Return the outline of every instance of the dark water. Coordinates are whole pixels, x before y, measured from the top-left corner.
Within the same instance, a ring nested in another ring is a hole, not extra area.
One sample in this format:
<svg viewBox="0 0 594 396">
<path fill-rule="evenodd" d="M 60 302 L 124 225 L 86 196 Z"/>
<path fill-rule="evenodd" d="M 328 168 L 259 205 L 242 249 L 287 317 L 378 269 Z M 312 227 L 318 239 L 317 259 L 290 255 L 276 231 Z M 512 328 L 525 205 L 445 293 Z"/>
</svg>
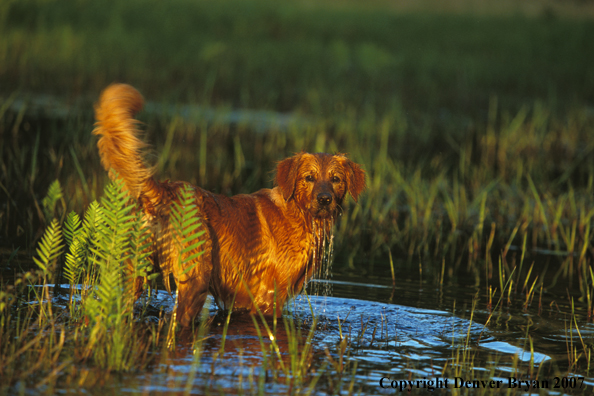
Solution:
<svg viewBox="0 0 594 396">
<path fill-rule="evenodd" d="M 318 367 L 329 355 L 335 362 L 340 359 L 339 347 L 342 335 L 351 341 L 347 351 L 349 363 L 342 374 L 334 367 L 325 367 L 333 382 L 321 380 L 314 389 L 308 389 L 306 380 L 303 389 L 296 389 L 284 384 L 283 378 L 263 377 L 265 394 L 304 393 L 320 394 L 333 393 L 348 394 L 350 389 L 359 394 L 398 394 L 412 387 L 413 393 L 460 390 L 472 393 L 491 390 L 488 383 L 477 383 L 477 388 L 460 387 L 460 380 L 469 381 L 478 378 L 500 384 L 503 392 L 514 379 L 527 379 L 534 368 L 530 378 L 537 378 L 544 394 L 587 394 L 594 386 L 593 376 L 578 380 L 567 369 L 568 342 L 581 343 L 573 325 L 573 334 L 569 334 L 571 306 L 561 297 L 548 292 L 542 294 L 540 313 L 536 302 L 525 309 L 512 305 L 499 308 L 485 327 L 490 314 L 486 307 L 486 299 L 472 287 L 443 287 L 413 280 L 401 280 L 395 288 L 382 279 L 374 283 L 361 283 L 361 277 L 335 275 L 330 284 L 332 297 L 300 296 L 289 306 L 290 316 L 306 336 L 312 321 L 312 310 L 319 319 L 313 342 L 313 365 Z M 224 317 L 216 316 L 216 308 L 211 304 L 211 324 L 201 355 L 192 353 L 192 334 L 179 334 L 175 351 L 159 365 L 143 372 L 125 373 L 113 377 L 100 393 L 129 394 L 256 394 L 264 363 L 260 338 L 250 317 L 232 317 L 227 335 L 224 354 L 218 354 L 222 339 Z M 288 340 L 283 321 L 277 323 L 276 340 L 285 364 L 290 365 Z M 582 338 L 591 345 L 594 334 L 594 324 L 579 319 L 578 324 Z M 174 301 L 164 292 L 159 292 L 156 298 L 165 311 L 172 310 Z M 524 387 L 512 389 L 519 394 L 539 393 Z M 575 310 L 578 318 L 583 317 L 584 310 L 577 305 Z M 80 393 L 98 394 L 90 388 Z M 579 375 L 584 375 L 587 367 L 580 367 Z M 456 366 L 465 369 L 455 375 Z M 270 348 L 270 342 L 266 339 L 264 348 Z M 534 346 L 531 354 L 529 338 Z M 468 357 L 462 359 L 465 350 Z"/>
</svg>

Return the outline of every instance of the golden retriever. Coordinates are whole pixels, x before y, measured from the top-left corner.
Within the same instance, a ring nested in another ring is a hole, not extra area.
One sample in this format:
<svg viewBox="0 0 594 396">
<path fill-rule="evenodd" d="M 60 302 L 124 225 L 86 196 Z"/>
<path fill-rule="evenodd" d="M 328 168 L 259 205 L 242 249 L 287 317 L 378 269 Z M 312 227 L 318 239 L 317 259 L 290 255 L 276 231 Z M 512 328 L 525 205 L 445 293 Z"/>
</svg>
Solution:
<svg viewBox="0 0 594 396">
<path fill-rule="evenodd" d="M 154 169 L 145 165 L 143 154 L 147 145 L 142 141 L 134 115 L 143 107 L 143 98 L 137 90 L 126 84 L 112 84 L 103 91 L 95 108 L 96 122 L 93 134 L 100 136 L 98 147 L 103 167 L 113 176 L 113 169 L 123 179 L 130 194 L 138 203 L 151 230 L 153 249 L 152 260 L 155 268 L 161 271 L 169 288 L 168 278 L 172 273 L 178 290 L 177 318 L 183 326 L 189 325 L 200 312 L 210 291 L 220 308 L 251 312 L 259 310 L 268 316 L 279 316 L 288 297 L 300 292 L 306 280 L 313 275 L 320 253 L 319 235 L 329 231 L 340 211 L 347 192 L 356 200 L 365 187 L 365 173 L 360 166 L 342 155 L 300 153 L 279 162 L 276 171 L 276 186 L 271 189 L 262 189 L 254 193 L 236 195 L 231 197 L 215 194 L 184 182 L 159 182 L 154 179 Z M 204 232 L 200 237 L 205 243 L 190 252 L 183 252 L 170 221 L 172 205 L 179 200 L 179 191 L 185 186 L 190 186 L 199 215 L 195 223 L 200 225 L 194 232 Z M 199 251 L 205 252 L 190 262 L 178 264 Z"/>
</svg>

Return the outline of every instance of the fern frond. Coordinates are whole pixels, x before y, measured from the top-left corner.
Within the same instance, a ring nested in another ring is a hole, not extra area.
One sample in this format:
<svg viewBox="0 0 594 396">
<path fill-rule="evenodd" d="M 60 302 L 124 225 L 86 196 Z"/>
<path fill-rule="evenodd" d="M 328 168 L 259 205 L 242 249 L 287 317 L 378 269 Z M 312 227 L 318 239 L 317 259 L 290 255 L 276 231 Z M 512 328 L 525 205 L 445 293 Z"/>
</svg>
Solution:
<svg viewBox="0 0 594 396">
<path fill-rule="evenodd" d="M 86 211 L 82 221 L 82 226 L 77 235 L 80 235 L 80 242 L 82 247 L 81 256 L 81 261 L 84 269 L 91 271 L 91 265 L 94 261 L 91 256 L 92 253 L 91 248 L 95 245 L 97 229 L 103 220 L 102 209 L 97 201 L 93 201 L 89 206 Z"/>
<path fill-rule="evenodd" d="M 100 316 L 106 320 L 108 325 L 112 322 L 114 317 L 119 315 L 117 308 L 118 297 L 121 293 L 121 277 L 119 271 L 104 271 L 101 275 L 101 281 L 96 290 L 96 296 L 101 304 L 98 307 Z"/>
<path fill-rule="evenodd" d="M 46 230 L 40 242 L 36 251 L 39 258 L 35 257 L 33 259 L 37 266 L 42 270 L 45 275 L 48 275 L 53 273 L 55 262 L 61 253 L 63 249 L 61 228 L 59 224 L 58 220 L 54 219 Z"/>
<path fill-rule="evenodd" d="M 103 209 L 102 212 L 102 222 L 99 223 L 97 229 L 96 245 L 94 251 L 102 260 L 102 265 L 106 266 L 108 269 L 117 268 L 128 248 L 128 238 L 130 231 L 131 222 L 134 216 L 130 214 L 134 206 L 131 202 L 128 195 L 124 189 L 124 185 L 122 180 L 119 178 L 107 186 L 105 190 L 105 196 L 102 200 Z"/>
<path fill-rule="evenodd" d="M 63 232 L 67 247 L 72 244 L 74 237 L 78 230 L 81 225 L 81 220 L 77 213 L 72 210 L 68 215 L 64 224 L 64 230 Z"/>
<path fill-rule="evenodd" d="M 134 261 L 135 273 L 139 275 L 146 274 L 150 269 L 148 258 L 150 254 L 150 235 L 143 226 L 142 215 L 133 213 L 134 205 L 125 189 L 122 180 L 118 179 L 106 186 L 100 206 L 96 201 L 92 203 L 86 212 L 80 229 L 72 239 L 70 252 L 67 256 L 66 275 L 69 280 L 75 280 L 77 256 L 90 265 L 90 278 L 94 281 L 93 288 L 89 289 L 90 295 L 83 300 L 82 307 L 85 315 L 89 320 L 91 329 L 89 339 L 88 354 L 93 356 L 95 363 L 104 368 L 120 370 L 129 366 L 129 355 L 134 346 L 133 333 L 130 326 L 133 310 L 133 299 L 129 298 L 128 272 L 123 264 L 127 261 Z"/>
<path fill-rule="evenodd" d="M 173 208 L 171 214 L 171 221 L 180 252 L 180 262 L 177 264 L 184 268 L 184 273 L 189 272 L 198 262 L 194 260 L 204 253 L 204 251 L 196 251 L 205 241 L 199 238 L 205 234 L 204 230 L 196 232 L 202 225 L 199 214 L 199 210 L 195 202 L 195 192 L 191 186 L 185 184 L 180 190 L 178 194 L 179 200 L 173 204 Z M 190 266 L 186 267 L 186 263 L 195 262 Z M 192 252 L 196 253 L 189 255 Z"/>
<path fill-rule="evenodd" d="M 134 278 L 140 276 L 144 277 L 153 269 L 148 257 L 152 254 L 151 247 L 152 242 L 150 236 L 151 235 L 149 229 L 143 226 L 144 221 L 142 213 L 138 211 L 135 220 L 132 224 L 130 236 L 130 244 L 128 252 L 127 259 L 131 261 L 133 271 L 130 275 Z"/>
<path fill-rule="evenodd" d="M 87 251 L 85 236 L 81 234 L 77 235 L 69 246 L 69 252 L 65 256 L 64 275 L 69 282 L 71 287 L 79 283 L 79 281 Z"/>
<path fill-rule="evenodd" d="M 83 232 L 88 238 L 93 239 L 94 234 L 99 225 L 102 221 L 102 211 L 100 206 L 97 201 L 93 201 L 89 206 L 87 210 L 83 219 Z"/>
<path fill-rule="evenodd" d="M 63 198 L 63 193 L 59 181 L 55 180 L 49 187 L 48 192 L 46 196 L 42 201 L 43 210 L 46 222 L 46 224 L 55 217 L 55 206 L 57 202 Z"/>
<path fill-rule="evenodd" d="M 90 249 L 96 255 L 99 272 L 99 283 L 95 286 L 94 297 L 87 300 L 86 308 L 87 313 L 95 325 L 103 326 L 101 331 L 107 332 L 111 330 L 115 320 L 120 320 L 124 315 L 122 269 L 122 263 L 126 258 L 129 247 L 129 238 L 134 217 L 130 213 L 134 206 L 124 188 L 123 180 L 118 179 L 106 186 L 101 211 L 94 214 L 100 213 L 101 221 L 96 223 L 96 231 L 94 237 L 94 244 Z M 88 222 L 83 227 L 90 227 Z"/>
</svg>

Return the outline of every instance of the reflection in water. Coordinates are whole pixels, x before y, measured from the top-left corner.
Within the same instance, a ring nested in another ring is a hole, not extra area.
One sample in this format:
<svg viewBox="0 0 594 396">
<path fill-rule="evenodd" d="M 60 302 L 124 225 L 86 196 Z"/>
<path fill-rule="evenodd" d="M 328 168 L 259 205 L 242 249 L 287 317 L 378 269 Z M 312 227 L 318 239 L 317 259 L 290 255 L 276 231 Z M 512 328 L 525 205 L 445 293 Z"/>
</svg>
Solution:
<svg viewBox="0 0 594 396">
<path fill-rule="evenodd" d="M 534 362 L 539 364 L 547 360 L 550 360 L 551 358 L 545 354 L 537 352 L 531 353 L 529 351 L 525 351 L 521 348 L 509 344 L 509 343 L 498 341 L 489 342 L 481 343 L 481 347 L 493 350 L 497 352 L 506 353 L 512 355 L 516 355 L 522 361 L 529 362 L 532 358 Z"/>
<path fill-rule="evenodd" d="M 378 285 L 363 285 L 344 280 L 333 281 L 334 297 L 299 295 L 288 307 L 290 314 L 285 318 L 294 318 L 296 326 L 305 338 L 312 323 L 312 313 L 319 318 L 314 338 L 314 355 L 318 360 L 329 356 L 337 361 L 340 357 L 338 350 L 342 337 L 348 337 L 351 343 L 349 352 L 351 359 L 357 362 L 355 378 L 356 388 L 365 393 L 378 393 L 380 378 L 429 380 L 440 376 L 445 367 L 455 365 L 455 358 L 466 346 L 472 355 L 470 362 L 476 371 L 483 367 L 496 368 L 490 377 L 506 382 L 510 376 L 519 375 L 519 369 L 533 362 L 535 366 L 563 361 L 563 355 L 567 353 L 565 329 L 552 327 L 547 319 L 525 313 L 515 314 L 509 310 L 492 321 L 488 328 L 483 327 L 490 313 L 475 308 L 473 322 L 463 317 L 470 318 L 471 303 L 464 298 L 474 296 L 474 290 L 457 291 L 455 295 L 446 295 L 451 291 L 445 290 L 440 294 L 428 287 L 419 289 L 417 284 L 401 287 L 395 291 L 390 287 Z M 219 354 L 222 340 L 225 317 L 217 315 L 216 309 L 211 303 L 210 312 L 212 322 L 199 365 L 195 365 L 191 347 L 192 334 L 178 336 L 179 347 L 166 363 L 143 375 L 132 375 L 122 381 L 136 389 L 154 393 L 168 393 L 185 390 L 187 381 L 193 381 L 192 392 L 201 393 L 209 389 L 227 393 L 251 393 L 260 378 L 264 378 L 262 348 L 269 350 L 272 345 L 262 324 L 257 330 L 250 316 L 232 317 L 226 339 L 224 354 Z M 288 337 L 282 318 L 276 324 L 275 339 L 285 364 L 290 364 Z M 265 391 L 271 394 L 288 391 L 280 381 L 270 382 Z M 531 331 L 534 353 L 525 344 L 527 320 L 535 331 Z M 166 311 L 174 304 L 164 292 L 157 295 Z M 594 333 L 592 326 L 583 326 L 582 335 Z M 457 299 L 461 302 L 448 308 L 442 305 Z M 384 302 L 395 299 L 410 305 L 400 305 Z M 258 331 L 262 332 L 264 347 L 261 342 Z M 272 329 L 275 324 L 270 320 L 267 325 Z M 587 378 L 584 384 L 591 384 L 592 380 Z"/>
<path fill-rule="evenodd" d="M 378 393 L 380 379 L 388 377 L 392 381 L 419 380 L 419 387 L 458 367 L 466 365 L 476 372 L 483 371 L 488 378 L 505 382 L 511 377 L 526 375 L 530 366 L 541 367 L 539 374 L 552 381 L 556 367 L 562 372 L 567 360 L 567 341 L 570 334 L 575 344 L 581 341 L 574 327 L 571 334 L 567 307 L 560 304 L 539 314 L 519 308 L 507 307 L 495 313 L 485 327 L 491 313 L 471 303 L 478 296 L 475 289 L 441 288 L 409 281 L 397 287 L 357 283 L 348 278 L 336 276 L 336 280 L 319 280 L 332 283 L 334 296 L 298 296 L 288 306 L 288 313 L 276 322 L 271 319 L 266 322 L 274 337 L 274 345 L 260 318 L 256 327 L 251 316 L 232 316 L 221 354 L 226 316 L 219 314 L 211 298 L 207 303 L 210 325 L 200 354 L 193 354 L 194 333 L 185 329 L 176 334 L 177 347 L 171 352 L 163 351 L 158 365 L 143 372 L 121 373 L 107 385 L 115 393 L 133 393 L 168 394 L 188 391 L 192 394 L 217 393 L 255 393 L 261 382 L 267 394 L 291 393 L 290 387 L 284 384 L 282 371 L 276 370 L 281 379 L 270 380 L 270 371 L 262 368 L 273 364 L 291 366 L 290 340 L 294 339 L 287 331 L 284 321 L 292 321 L 294 328 L 288 330 L 300 332 L 303 344 L 316 316 L 317 320 L 313 341 L 312 367 L 320 367 L 323 360 L 341 360 L 340 346 L 343 339 L 349 339 L 348 359 L 357 364 L 354 388 L 364 393 Z M 172 311 L 175 302 L 165 291 L 154 294 L 150 305 L 167 313 Z M 581 337 L 588 342 L 594 335 L 594 324 L 579 323 Z M 594 386 L 593 378 L 584 378 L 584 384 Z M 318 384 L 315 391 L 324 392 L 326 384 Z M 54 305 L 67 305 L 56 296 Z M 333 376 L 338 376 L 330 366 L 325 369 Z M 462 379 L 450 375 L 450 384 Z M 549 301 L 543 301 L 543 305 L 552 306 Z"/>
</svg>

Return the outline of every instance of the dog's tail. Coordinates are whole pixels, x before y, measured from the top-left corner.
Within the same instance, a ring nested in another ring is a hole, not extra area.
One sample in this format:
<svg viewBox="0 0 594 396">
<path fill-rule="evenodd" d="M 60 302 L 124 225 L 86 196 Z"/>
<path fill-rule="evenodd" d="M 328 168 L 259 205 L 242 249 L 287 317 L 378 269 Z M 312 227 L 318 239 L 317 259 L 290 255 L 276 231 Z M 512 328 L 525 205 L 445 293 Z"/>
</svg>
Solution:
<svg viewBox="0 0 594 396">
<path fill-rule="evenodd" d="M 96 122 L 93 134 L 100 136 L 98 147 L 103 167 L 110 173 L 110 177 L 114 177 L 111 168 L 123 179 L 129 191 L 134 198 L 138 198 L 142 192 L 153 187 L 154 182 L 152 177 L 155 171 L 154 167 L 146 166 L 143 159 L 143 152 L 148 146 L 140 137 L 141 132 L 137 128 L 138 121 L 133 118 L 136 113 L 142 109 L 144 101 L 142 95 L 132 86 L 124 84 L 112 84 L 103 91 L 98 102 L 95 106 L 95 114 Z"/>
</svg>

